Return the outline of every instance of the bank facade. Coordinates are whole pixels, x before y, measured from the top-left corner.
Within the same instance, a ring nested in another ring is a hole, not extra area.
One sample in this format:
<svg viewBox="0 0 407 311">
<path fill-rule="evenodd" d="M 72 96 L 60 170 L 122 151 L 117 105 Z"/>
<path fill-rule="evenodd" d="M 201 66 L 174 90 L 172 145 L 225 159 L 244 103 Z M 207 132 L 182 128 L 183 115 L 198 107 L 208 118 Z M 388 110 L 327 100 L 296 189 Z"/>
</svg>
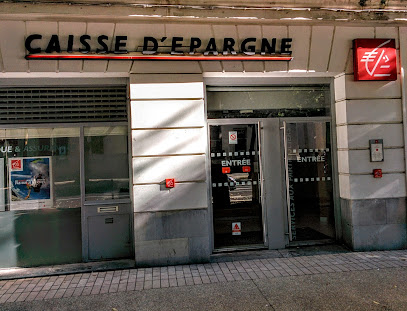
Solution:
<svg viewBox="0 0 407 311">
<path fill-rule="evenodd" d="M 159 5 L 133 7 L 122 4 L 108 8 L 90 0 L 88 5 L 69 6 L 46 4 L 22 6 L 16 3 L 3 10 L 0 25 L 0 168 L 0 267 L 32 266 L 131 258 L 140 266 L 206 262 L 212 253 L 249 249 L 280 249 L 304 244 L 342 242 L 355 250 L 401 249 L 407 247 L 406 208 L 406 87 L 403 67 L 407 61 L 407 27 L 397 10 L 388 11 L 390 19 L 373 18 L 369 21 L 341 9 L 335 17 L 331 11 L 311 9 L 300 15 L 301 10 L 254 9 L 251 13 L 239 9 L 179 7 Z M 174 16 L 172 10 L 185 13 Z"/>
</svg>

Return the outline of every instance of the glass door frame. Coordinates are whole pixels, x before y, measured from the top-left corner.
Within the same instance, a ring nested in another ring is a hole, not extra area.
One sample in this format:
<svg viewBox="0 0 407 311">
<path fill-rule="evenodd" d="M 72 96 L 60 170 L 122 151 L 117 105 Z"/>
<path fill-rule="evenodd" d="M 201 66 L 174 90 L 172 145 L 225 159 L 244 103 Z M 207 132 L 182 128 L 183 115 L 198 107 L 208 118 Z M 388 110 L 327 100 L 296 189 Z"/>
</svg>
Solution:
<svg viewBox="0 0 407 311">
<path fill-rule="evenodd" d="M 271 249 L 280 249 L 290 245 L 289 230 L 289 219 L 287 205 L 286 163 L 284 135 L 284 122 L 296 123 L 315 122 L 330 122 L 331 136 L 330 141 L 333 152 L 331 152 L 334 211 L 336 239 L 340 239 L 342 230 L 341 225 L 341 219 L 337 162 L 336 143 L 336 126 L 334 120 L 328 116 L 326 117 L 308 117 L 286 118 L 273 118 L 207 119 L 207 125 L 208 145 L 207 168 L 208 191 L 210 218 L 210 236 L 212 251 L 214 248 L 214 225 L 212 201 L 211 174 L 210 141 L 210 125 L 217 125 L 248 124 L 258 124 L 258 130 L 261 178 L 261 192 L 262 216 L 264 243 L 265 247 Z M 278 143 L 278 147 L 267 142 L 264 140 L 270 138 L 270 128 L 273 127 L 273 134 L 278 133 L 277 137 L 272 137 L 273 141 Z M 270 176 L 270 167 L 276 171 Z M 266 188 L 265 184 L 269 187 L 274 187 L 271 191 Z M 268 152 L 275 152 L 272 154 L 267 154 Z M 279 198 L 275 197 L 281 194 Z"/>
<path fill-rule="evenodd" d="M 282 136 L 283 143 L 282 150 L 283 150 L 282 155 L 284 163 L 285 177 L 285 202 L 287 235 L 288 239 L 287 244 L 289 245 L 291 241 L 291 229 L 289 216 L 290 214 L 287 195 L 287 190 L 289 186 L 287 177 L 288 167 L 288 158 L 286 152 L 286 139 L 285 130 L 286 132 L 285 123 L 298 123 L 321 122 L 330 122 L 330 134 L 331 156 L 332 170 L 333 196 L 335 231 L 335 241 L 340 238 L 342 233 L 340 204 L 339 191 L 338 162 L 336 149 L 336 124 L 332 117 L 326 116 L 328 117 L 310 117 L 288 118 L 280 118 L 280 127 L 283 131 Z"/>
<path fill-rule="evenodd" d="M 210 236 L 212 251 L 214 248 L 214 216 L 212 202 L 212 189 L 211 168 L 210 145 L 210 126 L 229 125 L 245 125 L 252 124 L 257 125 L 258 136 L 259 154 L 260 187 L 260 199 L 262 211 L 263 243 L 265 248 L 273 247 L 273 244 L 269 238 L 269 232 L 271 231 L 269 211 L 270 203 L 269 195 L 265 193 L 264 180 L 265 182 L 264 169 L 264 161 L 266 161 L 263 155 L 264 149 L 264 139 L 263 141 L 264 127 L 266 122 L 275 124 L 275 129 L 279 127 L 278 119 L 250 118 L 245 119 L 245 118 L 234 119 L 208 119 L 207 122 L 208 147 L 207 166 L 208 193 L 210 216 Z M 280 159 L 282 159 L 280 153 L 275 155 Z M 239 247 L 231 247 L 227 249 L 237 248 Z M 278 138 L 280 145 L 280 134 Z M 278 165 L 282 167 L 282 162 Z M 247 247 L 248 250 L 251 247 Z"/>
</svg>

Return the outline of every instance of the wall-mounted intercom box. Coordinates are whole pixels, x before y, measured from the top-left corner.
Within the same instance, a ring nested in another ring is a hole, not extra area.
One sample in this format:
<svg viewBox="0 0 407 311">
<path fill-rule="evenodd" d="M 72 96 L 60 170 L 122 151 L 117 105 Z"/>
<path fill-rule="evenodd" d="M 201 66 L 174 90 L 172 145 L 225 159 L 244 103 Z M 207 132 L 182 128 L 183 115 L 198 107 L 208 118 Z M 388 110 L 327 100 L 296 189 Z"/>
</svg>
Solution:
<svg viewBox="0 0 407 311">
<path fill-rule="evenodd" d="M 369 140 L 370 156 L 370 161 L 373 162 L 380 162 L 384 161 L 383 146 L 383 139 L 371 139 L 373 140 Z"/>
</svg>

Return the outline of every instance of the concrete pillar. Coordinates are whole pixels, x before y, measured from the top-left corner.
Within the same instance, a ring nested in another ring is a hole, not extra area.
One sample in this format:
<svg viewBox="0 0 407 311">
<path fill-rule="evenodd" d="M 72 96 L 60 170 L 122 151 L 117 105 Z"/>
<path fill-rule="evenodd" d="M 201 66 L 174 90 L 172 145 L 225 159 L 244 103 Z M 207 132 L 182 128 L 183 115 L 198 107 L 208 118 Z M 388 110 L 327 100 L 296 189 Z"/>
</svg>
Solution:
<svg viewBox="0 0 407 311">
<path fill-rule="evenodd" d="M 206 164 L 207 136 L 205 123 L 204 88 L 202 76 L 191 74 L 140 74 L 131 76 L 130 83 L 131 111 L 133 189 L 134 196 L 135 256 L 137 266 L 178 264 L 194 262 L 201 262 L 209 260 L 210 252 L 208 200 L 206 178 Z M 166 189 L 165 178 L 175 178 L 175 188 Z"/>
<path fill-rule="evenodd" d="M 343 238 L 347 244 L 355 250 L 372 250 L 395 249 L 407 247 L 406 226 L 406 184 L 402 111 L 402 103 L 400 81 L 361 81 L 355 82 L 352 73 L 337 77 L 335 84 L 335 90 L 339 181 L 341 204 Z M 369 139 L 384 139 L 384 162 L 370 162 Z M 372 169 L 382 169 L 384 178 L 373 178 Z"/>
</svg>

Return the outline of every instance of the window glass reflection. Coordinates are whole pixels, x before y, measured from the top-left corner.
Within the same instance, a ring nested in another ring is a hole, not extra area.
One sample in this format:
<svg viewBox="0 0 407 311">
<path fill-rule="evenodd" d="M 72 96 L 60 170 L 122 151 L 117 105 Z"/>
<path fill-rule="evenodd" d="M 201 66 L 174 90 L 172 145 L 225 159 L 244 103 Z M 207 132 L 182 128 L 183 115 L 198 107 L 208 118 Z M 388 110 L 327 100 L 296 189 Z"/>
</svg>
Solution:
<svg viewBox="0 0 407 311">
<path fill-rule="evenodd" d="M 260 118 L 291 117 L 330 116 L 330 104 L 329 87 L 324 85 L 317 85 L 315 86 L 253 87 L 208 87 L 207 99 L 208 105 L 208 118 Z"/>
<path fill-rule="evenodd" d="M 289 220 L 291 235 L 291 239 L 295 241 L 328 239 L 335 237 L 333 201 L 332 168 L 330 138 L 330 122 L 305 122 L 303 123 L 286 123 L 285 130 L 287 165 L 287 177 L 289 184 L 287 191 L 287 199 L 289 206 Z"/>
<path fill-rule="evenodd" d="M 126 126 L 112 126 L 110 127 L 85 127 L 84 132 L 85 168 L 85 199 L 89 201 L 129 198 L 129 182 L 128 149 L 128 135 Z"/>
</svg>

